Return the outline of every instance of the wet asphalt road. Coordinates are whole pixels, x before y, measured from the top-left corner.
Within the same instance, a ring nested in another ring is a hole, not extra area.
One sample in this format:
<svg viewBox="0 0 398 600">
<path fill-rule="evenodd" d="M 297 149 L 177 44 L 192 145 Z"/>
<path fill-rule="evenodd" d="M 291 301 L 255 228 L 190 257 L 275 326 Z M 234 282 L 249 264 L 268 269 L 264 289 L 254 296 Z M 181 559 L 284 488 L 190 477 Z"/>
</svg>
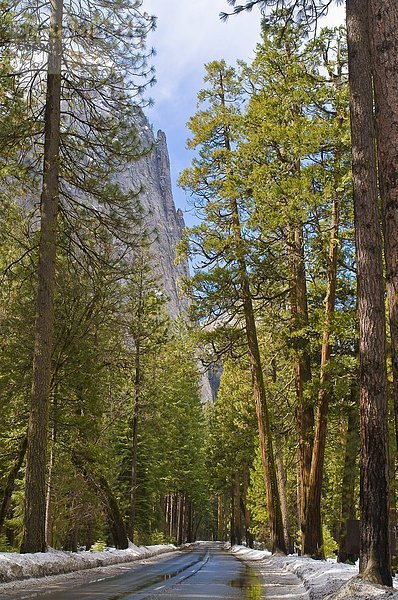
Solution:
<svg viewBox="0 0 398 600">
<path fill-rule="evenodd" d="M 263 598 L 260 581 L 255 572 L 233 556 L 225 552 L 216 544 L 208 544 L 192 551 L 175 554 L 169 558 L 146 564 L 125 564 L 117 567 L 118 575 L 101 574 L 97 571 L 96 575 L 86 572 L 87 580 L 76 585 L 73 580 L 59 582 L 47 577 L 42 589 L 19 591 L 17 595 L 11 594 L 9 598 L 42 598 L 46 600 L 171 600 L 237 599 L 258 600 Z"/>
</svg>

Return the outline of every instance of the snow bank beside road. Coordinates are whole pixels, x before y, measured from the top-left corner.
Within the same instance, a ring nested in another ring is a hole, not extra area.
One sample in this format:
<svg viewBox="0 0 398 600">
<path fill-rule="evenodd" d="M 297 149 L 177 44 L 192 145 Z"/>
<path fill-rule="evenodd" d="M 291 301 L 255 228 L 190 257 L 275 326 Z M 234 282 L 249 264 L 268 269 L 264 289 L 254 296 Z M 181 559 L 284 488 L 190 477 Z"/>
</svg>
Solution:
<svg viewBox="0 0 398 600">
<path fill-rule="evenodd" d="M 0 553 L 0 582 L 2 583 L 31 578 L 38 578 L 46 576 L 62 574 L 121 563 L 125 563 L 178 550 L 174 545 L 138 546 L 131 544 L 127 550 L 118 550 L 112 549 L 102 552 L 93 552 L 89 551 L 76 553 L 51 550 L 45 553 L 29 554 L 7 553 Z"/>
<path fill-rule="evenodd" d="M 267 565 L 293 573 L 301 580 L 308 591 L 311 600 L 371 600 L 375 598 L 383 598 L 391 600 L 398 600 L 398 592 L 382 586 L 372 585 L 358 578 L 358 567 L 339 563 L 332 560 L 324 561 L 318 561 L 308 558 L 291 555 L 289 556 L 272 555 L 267 551 L 254 550 L 241 546 L 235 546 L 230 549 L 236 556 L 246 561 L 258 561 L 256 567 L 261 573 L 261 565 L 259 561 L 266 561 Z M 285 599 L 287 600 L 294 599 L 293 595 Z M 398 581 L 393 583 L 398 586 Z"/>
</svg>

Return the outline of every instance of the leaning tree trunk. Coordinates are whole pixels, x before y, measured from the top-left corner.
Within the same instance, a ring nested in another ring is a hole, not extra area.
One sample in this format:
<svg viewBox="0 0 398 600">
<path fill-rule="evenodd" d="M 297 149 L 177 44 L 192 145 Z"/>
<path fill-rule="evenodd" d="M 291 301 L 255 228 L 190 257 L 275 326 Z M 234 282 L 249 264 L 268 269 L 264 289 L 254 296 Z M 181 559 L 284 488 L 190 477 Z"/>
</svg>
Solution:
<svg viewBox="0 0 398 600">
<path fill-rule="evenodd" d="M 386 270 L 386 281 L 391 339 L 396 445 L 398 451 L 398 175 L 398 83 L 398 6 L 396 0 L 370 0 L 372 42 L 372 61 L 376 111 L 376 127 L 380 189 L 382 208 Z"/>
<path fill-rule="evenodd" d="M 305 522 L 306 508 L 312 456 L 314 417 L 314 409 L 313 404 L 305 394 L 305 386 L 311 379 L 311 361 L 308 349 L 308 343 L 304 341 L 305 336 L 297 337 L 297 332 L 301 331 L 308 326 L 308 300 L 303 243 L 302 226 L 296 226 L 292 230 L 288 244 L 289 249 L 290 277 L 291 281 L 290 304 L 292 323 L 292 332 L 295 338 L 294 377 L 297 402 L 296 417 L 298 440 L 299 467 L 298 472 L 298 510 L 300 530 L 304 536 L 306 528 Z"/>
<path fill-rule="evenodd" d="M 117 500 L 105 476 L 100 473 L 96 473 L 90 463 L 92 460 L 90 456 L 88 462 L 76 451 L 71 448 L 71 459 L 73 464 L 77 470 L 82 476 L 85 481 L 95 489 L 101 499 L 104 508 L 106 513 L 108 523 L 113 539 L 116 548 L 120 549 L 124 549 L 128 548 L 128 540 L 126 531 Z"/>
<path fill-rule="evenodd" d="M 246 333 L 252 377 L 253 393 L 255 401 L 260 447 L 267 501 L 267 507 L 271 536 L 272 552 L 282 552 L 286 554 L 280 498 L 278 489 L 272 437 L 265 385 L 262 369 L 252 300 L 246 268 L 244 260 L 240 257 L 239 264 L 241 291 L 246 327 Z M 238 215 L 235 202 L 235 219 Z M 241 244 L 242 240 L 238 239 L 236 244 Z"/>
<path fill-rule="evenodd" d="M 59 185 L 60 109 L 61 99 L 62 28 L 63 14 L 63 0 L 52 0 L 51 5 L 49 47 L 45 117 L 45 131 L 43 177 L 41 201 L 41 226 L 39 251 L 37 305 L 31 407 L 28 434 L 24 518 L 24 530 L 21 552 L 43 552 L 46 548 L 45 534 L 47 433 L 51 371 L 51 357 L 53 341 L 54 308 L 53 303 L 55 275 L 57 222 Z"/>
<path fill-rule="evenodd" d="M 284 537 L 282 515 L 277 480 L 270 420 L 265 383 L 262 369 L 255 317 L 248 273 L 246 263 L 246 257 L 241 227 L 238 204 L 236 198 L 231 197 L 230 203 L 232 234 L 235 247 L 235 255 L 238 271 L 238 280 L 240 288 L 240 300 L 242 305 L 245 322 L 245 329 L 252 380 L 252 387 L 256 410 L 260 448 L 266 493 L 267 507 L 271 537 L 272 552 L 281 552 L 286 554 L 286 547 Z M 224 139 L 224 144 L 227 154 L 231 154 L 231 145 L 228 127 L 223 131 Z M 223 89 L 222 78 L 220 84 Z"/>
<path fill-rule="evenodd" d="M 358 283 L 360 382 L 361 464 L 360 473 L 360 505 L 361 511 L 360 572 L 363 577 L 373 582 L 392 586 L 389 541 L 388 482 L 387 384 L 385 338 L 385 315 L 381 232 L 379 223 L 380 219 L 377 200 L 377 185 L 374 130 L 373 123 L 373 96 L 367 3 L 362 0 L 347 0 L 347 24 L 352 148 L 356 252 Z"/>
<path fill-rule="evenodd" d="M 331 349 L 330 342 L 333 315 L 335 307 L 337 276 L 338 243 L 339 227 L 339 198 L 336 191 L 332 209 L 332 219 L 330 235 L 327 276 L 327 285 L 325 301 L 325 314 L 321 355 L 320 378 L 320 386 L 314 436 L 314 441 L 308 492 L 306 503 L 306 515 L 305 522 L 306 526 L 303 537 L 303 553 L 318 559 L 324 559 L 321 511 L 321 498 L 326 442 L 328 410 L 331 392 L 330 383 L 329 366 Z M 340 159 L 339 152 L 336 156 L 336 167 L 338 170 Z"/>
</svg>

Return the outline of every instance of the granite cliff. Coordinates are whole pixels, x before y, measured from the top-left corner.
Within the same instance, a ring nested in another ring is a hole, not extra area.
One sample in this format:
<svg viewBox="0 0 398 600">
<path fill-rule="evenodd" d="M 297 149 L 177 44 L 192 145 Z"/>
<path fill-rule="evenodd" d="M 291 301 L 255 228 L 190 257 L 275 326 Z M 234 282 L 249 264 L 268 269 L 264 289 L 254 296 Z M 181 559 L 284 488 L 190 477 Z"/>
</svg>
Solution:
<svg viewBox="0 0 398 600">
<path fill-rule="evenodd" d="M 149 149 L 143 157 L 136 162 L 130 165 L 121 182 L 124 188 L 142 186 L 142 191 L 139 197 L 143 209 L 145 228 L 150 232 L 153 266 L 168 299 L 168 309 L 171 317 L 174 318 L 181 313 L 185 313 L 187 308 L 187 301 L 181 294 L 179 288 L 179 282 L 189 274 L 188 261 L 175 264 L 176 252 L 176 247 L 181 238 L 185 226 L 182 210 L 176 209 L 173 198 L 170 171 L 170 164 L 165 133 L 158 131 L 156 138 L 149 124 L 143 113 L 139 112 L 137 116 L 137 128 L 143 149 Z"/>
<path fill-rule="evenodd" d="M 121 182 L 124 187 L 133 187 L 142 186 L 142 191 L 139 197 L 144 213 L 146 230 L 155 232 L 151 246 L 151 252 L 154 270 L 157 275 L 166 295 L 169 299 L 168 304 L 169 315 L 174 318 L 181 314 L 187 315 L 188 301 L 181 293 L 179 283 L 181 279 L 189 275 L 189 267 L 187 261 L 175 263 L 177 245 L 180 241 L 185 227 L 182 210 L 176 209 L 173 198 L 170 170 L 170 163 L 165 133 L 159 130 L 155 137 L 149 122 L 140 110 L 136 118 L 137 129 L 143 149 L 151 149 L 141 159 L 130 165 Z M 214 400 L 216 395 L 219 383 L 219 374 L 216 369 L 214 372 L 203 372 L 201 380 L 201 394 L 203 402 Z"/>
</svg>

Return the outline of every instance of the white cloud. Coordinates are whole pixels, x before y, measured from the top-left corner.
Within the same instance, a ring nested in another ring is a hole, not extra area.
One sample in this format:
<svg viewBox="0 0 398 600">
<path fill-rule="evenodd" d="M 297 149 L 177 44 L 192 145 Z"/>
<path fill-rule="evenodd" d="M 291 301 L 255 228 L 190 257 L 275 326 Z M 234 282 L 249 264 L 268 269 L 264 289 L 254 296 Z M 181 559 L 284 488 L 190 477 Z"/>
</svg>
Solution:
<svg viewBox="0 0 398 600">
<path fill-rule="evenodd" d="M 203 80 L 204 64 L 212 60 L 224 58 L 228 62 L 233 62 L 238 58 L 249 58 L 259 40 L 260 26 L 260 15 L 258 10 L 229 19 L 228 23 L 221 23 L 219 13 L 228 9 L 227 0 L 145 0 L 144 5 L 146 10 L 158 17 L 157 29 L 150 40 L 158 52 L 155 60 L 158 82 L 154 97 L 160 101 L 170 100 L 177 91 L 182 80 L 189 77 L 197 82 Z"/>
<path fill-rule="evenodd" d="M 191 155 L 185 149 L 185 143 L 190 134 L 185 125 L 191 115 L 195 114 L 197 93 L 202 86 L 205 71 L 204 65 L 212 60 L 224 59 L 230 64 L 234 64 L 237 59 L 250 60 L 260 39 L 261 14 L 256 7 L 251 13 L 242 13 L 237 16 L 230 17 L 226 23 L 220 21 L 219 12 L 231 10 L 226 0 L 144 0 L 143 7 L 145 11 L 158 17 L 157 28 L 148 41 L 158 51 L 153 63 L 156 68 L 157 85 L 149 92 L 155 101 L 155 106 L 147 112 L 155 127 L 166 131 L 174 181 L 179 172 L 190 163 Z M 341 24 L 344 20 L 344 6 L 333 5 L 327 18 L 321 24 L 332 26 Z M 176 204 L 184 209 L 186 202 L 181 191 L 175 187 Z"/>
</svg>

